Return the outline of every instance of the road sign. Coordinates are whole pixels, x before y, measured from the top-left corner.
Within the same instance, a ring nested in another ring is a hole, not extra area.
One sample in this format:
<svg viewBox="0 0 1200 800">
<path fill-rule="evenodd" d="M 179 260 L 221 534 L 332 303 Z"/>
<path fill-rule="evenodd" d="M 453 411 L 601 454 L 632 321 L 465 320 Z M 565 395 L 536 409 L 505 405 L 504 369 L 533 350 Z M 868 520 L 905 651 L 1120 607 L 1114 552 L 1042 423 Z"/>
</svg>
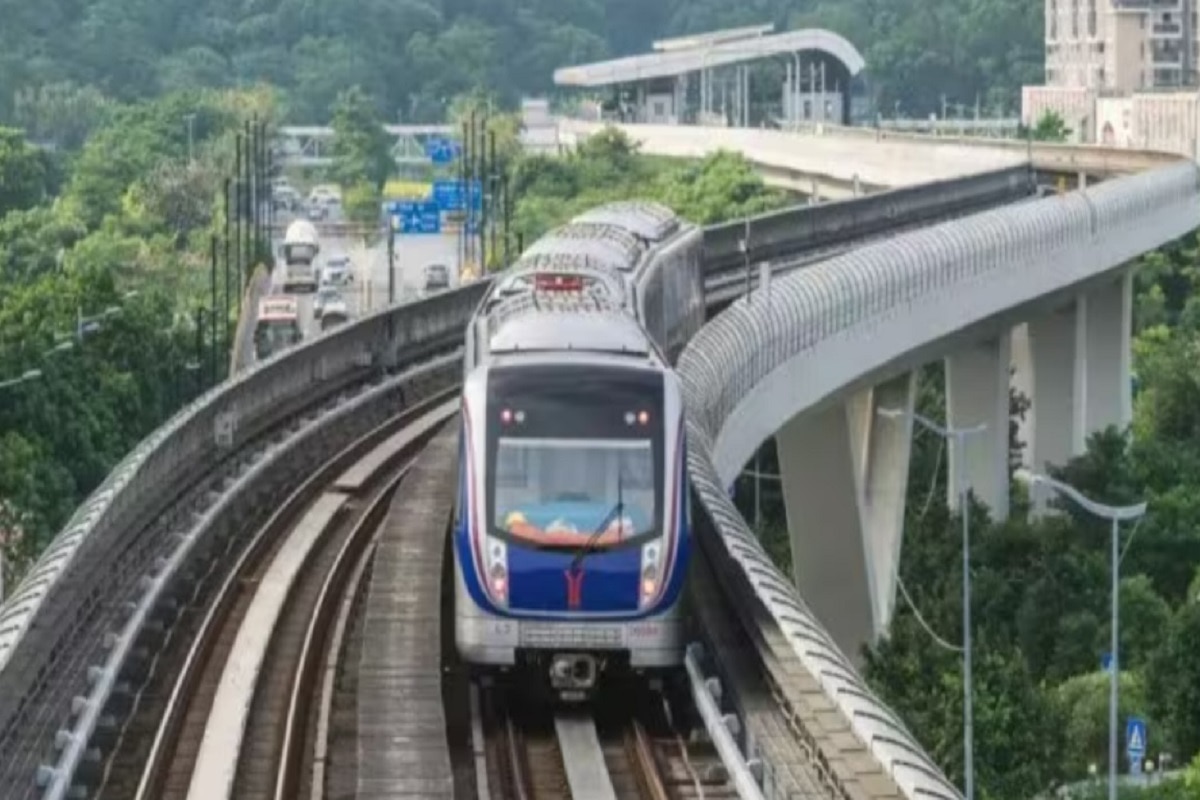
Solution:
<svg viewBox="0 0 1200 800">
<path fill-rule="evenodd" d="M 393 220 L 393 229 L 405 234 L 437 234 L 441 232 L 441 211 L 436 203 L 425 201 L 421 202 L 408 201 L 395 204 L 395 210 L 392 214 Z"/>
<path fill-rule="evenodd" d="M 1112 657 L 1111 653 L 1106 651 L 1107 652 L 1102 653 L 1101 660 L 1101 666 L 1102 672 L 1109 673 L 1112 668 Z"/>
<path fill-rule="evenodd" d="M 452 163 L 457 157 L 459 153 L 459 146 L 457 142 L 447 139 L 434 137 L 426 140 L 425 147 L 426 154 L 434 164 L 445 164 Z"/>
<path fill-rule="evenodd" d="M 1129 717 L 1126 724 L 1126 749 L 1131 765 L 1136 764 L 1139 771 L 1141 760 L 1145 754 L 1147 747 L 1147 730 L 1145 721 L 1135 717 Z"/>
<path fill-rule="evenodd" d="M 444 180 L 434 180 L 432 188 L 432 198 L 442 211 L 460 211 L 465 209 L 464 196 L 464 181 L 448 179 Z M 473 208 L 477 210 L 482 209 L 482 188 L 481 181 L 475 180 L 471 182 L 470 189 L 471 200 Z"/>
</svg>

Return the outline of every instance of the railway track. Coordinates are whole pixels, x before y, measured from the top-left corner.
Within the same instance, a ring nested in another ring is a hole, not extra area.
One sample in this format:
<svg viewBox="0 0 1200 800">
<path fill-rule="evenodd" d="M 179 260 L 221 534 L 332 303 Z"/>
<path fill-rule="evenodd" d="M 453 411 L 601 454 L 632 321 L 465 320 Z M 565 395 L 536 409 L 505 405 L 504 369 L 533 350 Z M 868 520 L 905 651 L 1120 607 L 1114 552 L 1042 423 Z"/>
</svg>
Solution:
<svg viewBox="0 0 1200 800">
<path fill-rule="evenodd" d="M 343 597 L 354 595 L 364 573 L 361 558 L 415 454 L 458 407 L 449 388 L 409 408 L 360 437 L 310 475 L 261 526 L 207 603 L 207 612 L 189 637 L 191 644 L 171 686 L 161 686 L 143 696 L 148 716 L 158 716 L 159 725 L 128 728 L 107 771 L 99 796 L 108 798 L 263 797 L 294 797 L 312 741 L 309 701 L 324 675 L 320 669 L 330 636 L 337 636 Z"/>
<path fill-rule="evenodd" d="M 478 800 L 692 800 L 699 798 L 722 800 L 739 797 L 717 753 L 707 739 L 681 734 L 667 698 L 640 686 L 621 686 L 600 697 L 590 709 L 548 708 L 524 698 L 510 688 L 472 686 L 471 704 L 474 720 Z M 683 707 L 682 716 L 690 717 L 690 708 Z"/>
<path fill-rule="evenodd" d="M 245 547 L 216 566 L 193 611 L 184 610 L 164 636 L 163 653 L 137 699 L 138 709 L 103 770 L 97 798 L 307 799 L 370 796 L 389 791 L 429 798 L 642 798 L 682 800 L 739 796 L 708 739 L 678 734 L 696 729 L 689 700 L 671 703 L 642 686 L 612 695 L 597 718 L 515 708 L 492 688 L 484 692 L 487 710 L 477 721 L 479 758 L 464 766 L 454 753 L 454 716 L 468 707 L 465 674 L 454 671 L 453 640 L 447 524 L 453 503 L 457 450 L 453 427 L 443 424 L 458 412 L 454 387 L 438 391 L 367 432 L 323 462 L 256 528 Z M 444 648 L 427 646 L 439 636 Z"/>
</svg>

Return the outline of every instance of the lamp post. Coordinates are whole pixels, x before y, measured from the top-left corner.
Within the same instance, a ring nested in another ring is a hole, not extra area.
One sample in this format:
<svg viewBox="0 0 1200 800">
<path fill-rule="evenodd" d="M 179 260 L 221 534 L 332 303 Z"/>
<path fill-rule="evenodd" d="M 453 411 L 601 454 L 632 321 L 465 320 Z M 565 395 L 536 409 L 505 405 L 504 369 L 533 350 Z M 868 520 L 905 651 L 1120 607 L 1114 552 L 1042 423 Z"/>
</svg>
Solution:
<svg viewBox="0 0 1200 800">
<path fill-rule="evenodd" d="M 389 214 L 388 219 L 387 257 L 388 277 L 388 301 L 389 307 L 395 304 L 396 299 L 395 296 L 396 289 L 395 280 L 395 242 L 396 232 L 395 218 Z"/>
<path fill-rule="evenodd" d="M 1116 800 L 1117 795 L 1119 659 L 1119 525 L 1121 521 L 1134 520 L 1144 516 L 1146 509 L 1146 502 L 1127 506 L 1113 506 L 1094 501 L 1086 497 L 1072 486 L 1045 475 L 1024 470 L 1018 470 L 1016 475 L 1033 485 L 1044 484 L 1060 494 L 1068 498 L 1093 515 L 1111 520 L 1111 659 L 1109 717 L 1109 770 L 1108 800 Z"/>
<path fill-rule="evenodd" d="M 955 462 L 960 501 L 959 510 L 962 517 L 962 594 L 964 731 L 963 735 L 964 757 L 964 792 L 966 800 L 974 800 L 973 741 L 973 674 L 971 608 L 969 506 L 965 462 L 967 436 L 986 432 L 987 424 L 960 428 L 944 427 L 918 413 L 894 409 L 879 408 L 878 413 L 885 418 L 898 419 L 908 416 L 924 427 L 952 442 L 952 456 Z"/>
</svg>

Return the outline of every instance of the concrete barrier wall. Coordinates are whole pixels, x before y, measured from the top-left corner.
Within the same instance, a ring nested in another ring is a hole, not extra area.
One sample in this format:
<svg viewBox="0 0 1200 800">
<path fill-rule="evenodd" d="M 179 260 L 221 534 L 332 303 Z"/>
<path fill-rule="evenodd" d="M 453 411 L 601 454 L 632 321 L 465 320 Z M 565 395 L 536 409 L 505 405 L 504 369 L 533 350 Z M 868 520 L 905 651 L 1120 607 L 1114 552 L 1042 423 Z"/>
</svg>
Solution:
<svg viewBox="0 0 1200 800">
<path fill-rule="evenodd" d="M 755 217 L 749 223 L 738 221 L 707 227 L 704 233 L 704 254 L 706 275 L 738 267 L 743 264 L 741 241 L 749 236 L 751 261 L 760 261 L 834 245 L 880 232 L 965 213 L 971 210 L 1019 200 L 1036 192 L 1035 173 L 1026 164 L 963 178 L 890 190 L 855 199 L 787 209 Z"/>
</svg>

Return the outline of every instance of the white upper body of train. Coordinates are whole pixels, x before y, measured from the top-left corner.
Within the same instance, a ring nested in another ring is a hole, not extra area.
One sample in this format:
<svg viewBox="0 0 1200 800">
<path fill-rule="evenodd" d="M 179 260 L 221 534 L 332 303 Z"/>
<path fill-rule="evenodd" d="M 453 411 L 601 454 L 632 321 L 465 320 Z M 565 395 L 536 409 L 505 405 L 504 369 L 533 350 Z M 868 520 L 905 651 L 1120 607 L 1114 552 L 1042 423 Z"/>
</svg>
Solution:
<svg viewBox="0 0 1200 800">
<path fill-rule="evenodd" d="M 537 275 L 561 272 L 584 275 L 587 285 L 602 284 L 611 292 L 623 295 L 626 311 L 634 315 L 669 361 L 673 364 L 689 339 L 704 323 L 705 316 L 702 262 L 702 230 L 660 204 L 637 201 L 622 201 L 599 206 L 575 217 L 570 223 L 553 230 L 530 246 L 510 268 L 499 276 L 468 327 L 465 366 L 467 372 L 488 358 L 490 332 L 497 327 L 487 319 L 509 297 L 529 292 Z"/>
</svg>

